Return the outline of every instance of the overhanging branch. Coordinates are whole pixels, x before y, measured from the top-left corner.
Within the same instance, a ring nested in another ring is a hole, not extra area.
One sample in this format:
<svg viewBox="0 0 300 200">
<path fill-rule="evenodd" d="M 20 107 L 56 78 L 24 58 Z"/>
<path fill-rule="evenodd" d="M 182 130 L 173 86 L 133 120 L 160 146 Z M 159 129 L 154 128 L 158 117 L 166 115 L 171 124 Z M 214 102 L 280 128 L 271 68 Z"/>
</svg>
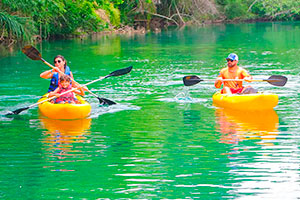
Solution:
<svg viewBox="0 0 300 200">
<path fill-rule="evenodd" d="M 170 21 L 172 21 L 178 26 L 180 26 L 177 21 L 169 17 L 155 13 L 150 12 L 146 10 L 142 10 L 141 12 L 144 12 L 152 15 L 155 16 L 166 19 Z"/>
</svg>

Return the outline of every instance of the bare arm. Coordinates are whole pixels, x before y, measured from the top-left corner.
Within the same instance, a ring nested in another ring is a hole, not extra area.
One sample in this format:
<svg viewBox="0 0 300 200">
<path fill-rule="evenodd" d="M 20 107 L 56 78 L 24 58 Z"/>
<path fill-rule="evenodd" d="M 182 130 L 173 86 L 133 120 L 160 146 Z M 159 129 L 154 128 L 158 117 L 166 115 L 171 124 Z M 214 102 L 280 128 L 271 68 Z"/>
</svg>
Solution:
<svg viewBox="0 0 300 200">
<path fill-rule="evenodd" d="M 223 79 L 221 75 L 220 75 L 216 78 L 215 85 L 216 88 L 220 88 L 222 85 L 222 79 Z"/>
<path fill-rule="evenodd" d="M 55 90 L 49 93 L 48 98 L 53 97 L 54 96 L 59 97 L 59 92 L 58 94 L 59 88 L 56 88 Z"/>
<path fill-rule="evenodd" d="M 53 74 L 52 70 L 48 70 L 46 71 L 41 73 L 40 76 L 41 78 L 48 79 L 52 78 Z"/>
<path fill-rule="evenodd" d="M 44 72 L 43 71 L 40 75 L 41 78 L 47 79 L 51 79 L 54 73 L 57 72 L 61 75 L 65 74 L 64 73 L 60 71 L 57 67 L 53 68 L 52 70 L 48 70 Z M 73 80 L 73 76 L 71 72 L 70 71 L 70 75 Z"/>
<path fill-rule="evenodd" d="M 82 96 L 86 95 L 85 94 L 83 87 L 78 87 L 80 88 L 76 88 L 78 89 L 73 92 Z"/>
<path fill-rule="evenodd" d="M 245 69 L 242 74 L 243 75 L 243 79 L 248 82 L 251 82 L 253 78 L 252 77 Z"/>
</svg>

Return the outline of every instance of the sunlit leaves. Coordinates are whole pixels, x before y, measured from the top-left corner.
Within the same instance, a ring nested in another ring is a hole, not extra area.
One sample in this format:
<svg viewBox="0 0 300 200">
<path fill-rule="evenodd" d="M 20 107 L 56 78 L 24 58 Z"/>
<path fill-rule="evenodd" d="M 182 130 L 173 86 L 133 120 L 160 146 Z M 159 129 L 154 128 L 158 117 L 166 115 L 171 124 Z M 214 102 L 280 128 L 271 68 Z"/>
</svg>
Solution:
<svg viewBox="0 0 300 200">
<path fill-rule="evenodd" d="M 296 15 L 299 15 L 300 11 L 300 1 L 298 0 L 261 0 L 263 1 L 259 1 L 253 6 L 254 11 L 256 10 L 258 14 L 262 15 L 266 17 L 281 19 L 284 18 L 291 18 Z"/>
<path fill-rule="evenodd" d="M 299 17 L 300 11 L 300 0 L 217 0 L 216 2 L 221 6 L 221 10 L 223 10 L 225 14 L 228 19 L 236 19 L 236 18 L 240 19 L 242 18 L 247 19 L 255 17 L 257 18 L 276 19 L 283 19 L 290 20 Z"/>
</svg>

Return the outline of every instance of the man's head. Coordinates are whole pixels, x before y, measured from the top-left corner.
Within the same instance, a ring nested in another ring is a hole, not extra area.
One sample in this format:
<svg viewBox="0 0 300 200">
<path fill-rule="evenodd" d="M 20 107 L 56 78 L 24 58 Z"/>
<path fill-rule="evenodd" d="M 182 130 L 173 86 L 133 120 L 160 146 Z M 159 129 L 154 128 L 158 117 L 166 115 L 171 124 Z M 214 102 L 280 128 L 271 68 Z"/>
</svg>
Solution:
<svg viewBox="0 0 300 200">
<path fill-rule="evenodd" d="M 227 58 L 226 57 L 228 67 L 232 67 L 236 66 L 238 62 L 238 58 L 237 54 L 233 53 L 230 53 Z"/>
</svg>

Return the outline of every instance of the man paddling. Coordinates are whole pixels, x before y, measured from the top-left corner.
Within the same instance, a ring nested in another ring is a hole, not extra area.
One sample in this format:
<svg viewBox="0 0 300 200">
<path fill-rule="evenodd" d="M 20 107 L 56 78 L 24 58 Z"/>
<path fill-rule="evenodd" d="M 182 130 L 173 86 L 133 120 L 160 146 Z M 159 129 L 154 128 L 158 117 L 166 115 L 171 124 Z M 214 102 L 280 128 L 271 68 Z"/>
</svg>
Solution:
<svg viewBox="0 0 300 200">
<path fill-rule="evenodd" d="M 227 61 L 227 67 L 222 69 L 221 70 L 215 82 L 215 86 L 216 88 L 220 88 L 223 83 L 223 88 L 220 93 L 233 94 L 239 94 L 241 93 L 246 94 L 251 93 L 255 93 L 258 91 L 254 89 L 251 86 L 243 87 L 243 81 L 227 81 L 223 79 L 242 79 L 248 82 L 251 82 L 252 78 L 250 74 L 244 69 L 238 66 L 238 58 L 237 54 L 233 53 L 230 53 L 226 59 Z"/>
</svg>

